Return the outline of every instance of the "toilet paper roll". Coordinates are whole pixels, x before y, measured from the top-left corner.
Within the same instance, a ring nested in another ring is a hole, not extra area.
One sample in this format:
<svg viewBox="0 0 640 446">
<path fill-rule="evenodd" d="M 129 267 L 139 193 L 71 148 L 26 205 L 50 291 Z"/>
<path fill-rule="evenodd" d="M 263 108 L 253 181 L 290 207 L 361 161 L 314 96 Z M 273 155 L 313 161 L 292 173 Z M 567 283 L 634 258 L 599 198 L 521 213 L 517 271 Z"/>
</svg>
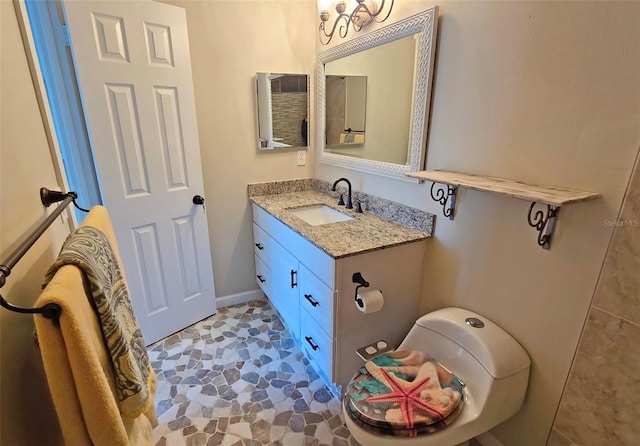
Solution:
<svg viewBox="0 0 640 446">
<path fill-rule="evenodd" d="M 358 293 L 356 299 L 356 306 L 360 312 L 366 314 L 376 312 L 381 310 L 384 304 L 384 300 L 382 292 L 379 290 L 372 290 L 364 292 Z"/>
</svg>

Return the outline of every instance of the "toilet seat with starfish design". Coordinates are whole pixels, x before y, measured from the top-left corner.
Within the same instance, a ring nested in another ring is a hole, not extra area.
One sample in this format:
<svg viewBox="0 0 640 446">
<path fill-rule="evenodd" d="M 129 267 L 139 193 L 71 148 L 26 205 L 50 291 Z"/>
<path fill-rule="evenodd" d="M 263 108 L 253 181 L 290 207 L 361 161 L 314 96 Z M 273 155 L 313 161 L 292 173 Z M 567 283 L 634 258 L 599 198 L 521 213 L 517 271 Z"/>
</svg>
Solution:
<svg viewBox="0 0 640 446">
<path fill-rule="evenodd" d="M 432 433 L 444 428 L 456 418 L 463 406 L 463 383 L 428 354 L 422 352 L 407 350 L 400 350 L 381 355 L 367 362 L 352 378 L 345 393 L 344 404 L 350 417 L 362 428 L 371 432 L 384 435 L 413 437 L 419 435 Z"/>
</svg>

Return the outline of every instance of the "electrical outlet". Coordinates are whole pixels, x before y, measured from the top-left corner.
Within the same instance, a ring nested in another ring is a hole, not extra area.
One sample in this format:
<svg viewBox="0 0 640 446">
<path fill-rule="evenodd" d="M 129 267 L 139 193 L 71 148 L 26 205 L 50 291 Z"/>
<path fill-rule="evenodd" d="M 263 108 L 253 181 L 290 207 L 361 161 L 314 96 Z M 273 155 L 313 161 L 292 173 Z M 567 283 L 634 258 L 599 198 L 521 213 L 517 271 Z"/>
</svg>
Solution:
<svg viewBox="0 0 640 446">
<path fill-rule="evenodd" d="M 297 165 L 300 166 L 304 166 L 306 163 L 306 151 L 302 150 L 298 150 L 300 151 L 297 151 Z"/>
</svg>

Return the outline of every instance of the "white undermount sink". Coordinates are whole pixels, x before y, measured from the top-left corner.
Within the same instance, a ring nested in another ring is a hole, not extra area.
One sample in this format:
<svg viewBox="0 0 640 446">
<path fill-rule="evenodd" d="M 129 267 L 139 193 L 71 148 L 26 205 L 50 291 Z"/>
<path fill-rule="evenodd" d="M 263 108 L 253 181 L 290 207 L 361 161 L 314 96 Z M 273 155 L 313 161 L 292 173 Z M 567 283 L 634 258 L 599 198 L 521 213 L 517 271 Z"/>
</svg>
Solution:
<svg viewBox="0 0 640 446">
<path fill-rule="evenodd" d="M 288 209 L 290 212 L 310 225 L 315 226 L 331 223 L 346 221 L 354 219 L 352 217 L 323 204 L 313 205 Z"/>
</svg>

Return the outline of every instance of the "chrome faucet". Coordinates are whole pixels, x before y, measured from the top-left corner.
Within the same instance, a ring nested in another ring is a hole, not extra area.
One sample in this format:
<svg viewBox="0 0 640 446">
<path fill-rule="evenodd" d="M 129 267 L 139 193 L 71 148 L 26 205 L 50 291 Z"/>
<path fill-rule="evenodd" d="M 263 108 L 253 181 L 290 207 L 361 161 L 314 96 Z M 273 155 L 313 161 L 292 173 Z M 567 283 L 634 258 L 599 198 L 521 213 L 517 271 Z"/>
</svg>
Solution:
<svg viewBox="0 0 640 446">
<path fill-rule="evenodd" d="M 346 182 L 348 186 L 348 190 L 347 201 L 345 206 L 348 210 L 353 208 L 352 199 L 351 194 L 352 196 L 352 189 L 350 181 L 346 178 L 340 178 L 334 182 L 331 190 L 336 192 L 336 187 L 339 182 L 344 181 Z"/>
</svg>

